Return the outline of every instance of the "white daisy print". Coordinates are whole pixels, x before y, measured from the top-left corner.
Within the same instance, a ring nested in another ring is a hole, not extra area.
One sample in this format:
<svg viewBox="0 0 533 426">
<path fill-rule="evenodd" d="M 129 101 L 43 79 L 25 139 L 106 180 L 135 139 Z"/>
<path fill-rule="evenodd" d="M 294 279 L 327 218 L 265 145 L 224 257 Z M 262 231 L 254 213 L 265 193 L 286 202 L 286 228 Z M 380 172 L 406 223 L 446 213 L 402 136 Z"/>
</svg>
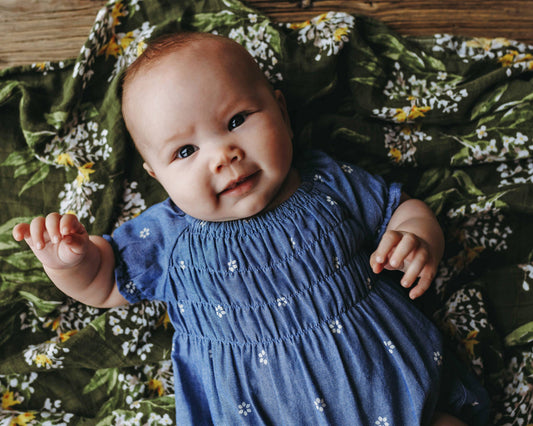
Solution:
<svg viewBox="0 0 533 426">
<path fill-rule="evenodd" d="M 343 164 L 341 167 L 344 172 L 350 174 L 353 172 L 353 168 L 350 166 L 346 164 Z"/>
<path fill-rule="evenodd" d="M 228 263 L 228 268 L 229 272 L 233 272 L 237 270 L 237 264 L 236 260 L 230 260 Z"/>
<path fill-rule="evenodd" d="M 337 320 L 333 320 L 335 321 L 331 321 L 328 325 L 330 329 L 333 334 L 341 334 L 342 328 L 343 328 L 339 321 Z"/>
<path fill-rule="evenodd" d="M 238 406 L 239 410 L 239 414 L 243 416 L 247 416 L 251 411 L 250 404 L 246 403 L 247 402 L 243 402 Z"/>
<path fill-rule="evenodd" d="M 439 351 L 435 351 L 437 352 L 434 352 L 434 360 L 439 366 L 442 365 L 443 358 Z"/>
<path fill-rule="evenodd" d="M 180 261 L 179 264 L 180 268 L 183 270 L 187 269 L 186 268 L 186 265 L 184 261 Z"/>
<path fill-rule="evenodd" d="M 277 302 L 278 307 L 283 307 L 287 305 L 288 303 L 287 299 L 285 297 L 281 297 L 276 300 Z"/>
<path fill-rule="evenodd" d="M 316 398 L 314 401 L 314 403 L 315 407 L 318 411 L 323 412 L 325 407 L 326 407 L 326 404 L 322 398 Z"/>
<path fill-rule="evenodd" d="M 338 203 L 334 200 L 329 196 L 328 197 L 327 195 L 326 200 L 330 205 L 335 205 Z"/>
<path fill-rule="evenodd" d="M 221 305 L 218 305 L 215 309 L 215 311 L 218 317 L 221 318 L 227 313 Z"/>
<path fill-rule="evenodd" d="M 396 348 L 395 349 L 395 345 L 390 341 L 392 340 L 387 340 L 389 341 L 383 341 L 383 342 L 387 348 L 390 353 L 392 354 Z"/>
<path fill-rule="evenodd" d="M 380 426 L 389 426 L 389 421 L 388 423 L 387 417 L 385 417 L 379 416 L 377 421 L 375 421 L 375 425 Z"/>
<path fill-rule="evenodd" d="M 142 229 L 139 234 L 140 238 L 146 239 L 150 234 L 150 229 L 145 227 L 145 228 Z"/>
<path fill-rule="evenodd" d="M 265 350 L 261 350 L 261 351 L 258 356 L 259 356 L 259 362 L 264 365 L 267 365 L 268 363 L 267 355 Z"/>
</svg>

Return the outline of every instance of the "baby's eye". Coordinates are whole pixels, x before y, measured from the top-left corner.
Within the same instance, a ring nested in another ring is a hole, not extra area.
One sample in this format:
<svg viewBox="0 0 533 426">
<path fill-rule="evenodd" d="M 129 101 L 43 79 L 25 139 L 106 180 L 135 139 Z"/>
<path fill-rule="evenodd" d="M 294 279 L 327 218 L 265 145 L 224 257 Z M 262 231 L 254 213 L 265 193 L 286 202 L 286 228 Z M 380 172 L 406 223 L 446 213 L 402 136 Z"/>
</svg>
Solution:
<svg viewBox="0 0 533 426">
<path fill-rule="evenodd" d="M 179 148 L 176 154 L 176 157 L 182 159 L 186 158 L 190 156 L 195 153 L 198 149 L 199 148 L 193 145 L 186 145 L 180 148 Z"/>
<path fill-rule="evenodd" d="M 244 123 L 245 119 L 245 118 L 244 114 L 240 113 L 238 114 L 237 114 L 231 118 L 228 124 L 228 130 L 230 130 L 230 131 L 238 127 Z"/>
</svg>

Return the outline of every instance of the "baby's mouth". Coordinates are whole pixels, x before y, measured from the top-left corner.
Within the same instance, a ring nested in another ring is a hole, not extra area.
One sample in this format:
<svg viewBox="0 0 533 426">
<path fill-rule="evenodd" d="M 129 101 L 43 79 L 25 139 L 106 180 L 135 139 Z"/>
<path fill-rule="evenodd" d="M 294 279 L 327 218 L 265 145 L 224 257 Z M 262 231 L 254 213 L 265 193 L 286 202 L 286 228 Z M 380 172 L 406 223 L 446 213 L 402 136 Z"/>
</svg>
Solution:
<svg viewBox="0 0 533 426">
<path fill-rule="evenodd" d="M 236 179 L 231 181 L 222 191 L 218 193 L 218 196 L 225 195 L 231 195 L 229 194 L 239 195 L 242 193 L 247 192 L 254 184 L 255 180 L 259 173 L 258 171 L 248 175 L 242 176 Z"/>
</svg>

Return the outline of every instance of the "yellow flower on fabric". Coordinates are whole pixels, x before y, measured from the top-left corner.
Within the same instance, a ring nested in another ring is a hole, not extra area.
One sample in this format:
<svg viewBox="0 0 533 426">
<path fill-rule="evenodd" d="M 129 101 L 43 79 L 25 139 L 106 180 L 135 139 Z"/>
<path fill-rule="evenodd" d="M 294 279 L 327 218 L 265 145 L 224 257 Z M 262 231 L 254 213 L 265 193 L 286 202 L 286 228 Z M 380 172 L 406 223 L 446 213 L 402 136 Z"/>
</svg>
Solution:
<svg viewBox="0 0 533 426">
<path fill-rule="evenodd" d="M 167 328 L 170 323 L 170 319 L 167 311 L 159 320 L 157 324 L 157 327 L 163 325 L 166 330 Z"/>
<path fill-rule="evenodd" d="M 120 47 L 124 50 L 136 39 L 131 31 L 127 33 L 126 34 L 120 41 Z"/>
<path fill-rule="evenodd" d="M 37 354 L 33 360 L 36 366 L 37 365 L 39 367 L 43 367 L 47 365 L 52 365 L 52 362 L 48 356 L 44 354 Z"/>
<path fill-rule="evenodd" d="M 334 33 L 334 39 L 337 41 L 341 41 L 343 36 L 345 36 L 347 35 L 349 31 L 347 27 L 340 27 L 342 28 L 337 28 Z"/>
<path fill-rule="evenodd" d="M 80 186 L 85 182 L 89 182 L 90 180 L 89 176 L 96 171 L 92 169 L 92 168 L 94 164 L 95 163 L 89 162 L 80 167 L 78 167 L 78 175 L 76 179 L 78 186 Z"/>
<path fill-rule="evenodd" d="M 148 384 L 148 386 L 149 390 L 154 391 L 159 396 L 163 396 L 164 394 L 164 388 L 163 383 L 159 380 L 155 379 L 151 379 Z"/>
<path fill-rule="evenodd" d="M 475 353 L 474 352 L 474 346 L 479 343 L 480 343 L 476 338 L 480 331 L 476 330 L 472 330 L 462 342 L 464 345 L 467 353 L 472 357 L 474 357 Z"/>
<path fill-rule="evenodd" d="M 397 110 L 396 108 L 396 113 L 393 117 L 394 120 L 398 122 L 405 122 L 407 118 L 407 116 L 406 112 L 402 109 L 398 108 Z"/>
<path fill-rule="evenodd" d="M 400 151 L 396 148 L 391 148 L 389 152 L 390 156 L 394 159 L 394 161 L 398 163 L 401 161 L 402 155 Z"/>
<path fill-rule="evenodd" d="M 322 22 L 327 20 L 328 13 L 322 13 L 318 18 L 316 21 L 316 24 L 318 24 Z"/>
<path fill-rule="evenodd" d="M 105 53 L 106 60 L 110 55 L 116 57 L 117 57 L 121 50 L 120 46 L 117 42 L 116 35 L 113 35 L 108 43 L 103 46 L 98 53 L 98 55 L 101 55 Z"/>
<path fill-rule="evenodd" d="M 43 324 L 44 327 L 46 328 L 50 326 L 53 331 L 56 331 L 58 328 L 60 324 L 60 317 L 58 317 L 56 318 L 48 321 Z"/>
<path fill-rule="evenodd" d="M 114 27 L 120 24 L 119 18 L 124 17 L 126 16 L 126 12 L 124 8 L 123 3 L 122 1 L 117 1 L 119 2 L 116 2 L 111 12 L 111 15 L 113 19 L 113 27 Z"/>
<path fill-rule="evenodd" d="M 23 413 L 12 419 L 10 423 L 10 426 L 27 426 L 29 422 L 35 418 L 34 414 L 27 412 L 28 413 Z"/>
<path fill-rule="evenodd" d="M 74 162 L 72 158 L 69 153 L 60 153 L 56 158 L 56 163 L 60 165 L 70 166 L 74 166 Z"/>
<path fill-rule="evenodd" d="M 15 405 L 20 404 L 22 401 L 15 399 L 14 394 L 12 391 L 7 391 L 3 394 L 2 399 L 2 410 L 8 410 Z"/>
<path fill-rule="evenodd" d="M 297 29 L 302 29 L 311 25 L 311 21 L 310 20 L 306 20 L 308 21 L 305 21 L 297 23 L 293 23 L 289 24 L 289 28 L 299 30 Z"/>
<path fill-rule="evenodd" d="M 61 342 L 64 342 L 77 333 L 77 330 L 71 330 L 69 331 L 64 333 L 60 333 L 59 336 Z"/>
<path fill-rule="evenodd" d="M 431 107 L 428 106 L 422 107 L 413 106 L 408 116 L 407 117 L 409 120 L 413 120 L 419 117 L 425 117 L 424 113 L 425 113 L 431 110 Z"/>
<path fill-rule="evenodd" d="M 508 53 L 500 58 L 498 61 L 498 62 L 502 64 L 503 67 L 509 67 L 513 64 L 514 60 L 514 56 L 512 53 Z"/>
<path fill-rule="evenodd" d="M 137 52 L 137 57 L 141 55 L 145 50 L 147 46 L 147 45 L 144 41 L 140 41 L 137 46 L 137 49 L 136 54 Z"/>
</svg>

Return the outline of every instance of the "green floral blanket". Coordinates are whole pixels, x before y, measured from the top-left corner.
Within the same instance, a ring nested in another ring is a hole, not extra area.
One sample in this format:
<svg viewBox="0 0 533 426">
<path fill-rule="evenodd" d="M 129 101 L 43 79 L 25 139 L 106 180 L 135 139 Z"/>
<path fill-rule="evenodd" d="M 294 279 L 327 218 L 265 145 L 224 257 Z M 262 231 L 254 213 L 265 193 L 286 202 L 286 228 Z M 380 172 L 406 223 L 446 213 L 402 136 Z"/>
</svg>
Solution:
<svg viewBox="0 0 533 426">
<path fill-rule="evenodd" d="M 62 295 L 49 281 L 29 249 L 11 238 L 12 225 L 50 211 L 75 212 L 93 234 L 107 233 L 164 197 L 162 189 L 146 175 L 126 133 L 119 111 L 120 72 L 141 52 L 148 38 L 182 28 L 224 34 L 245 45 L 274 84 L 285 92 L 291 112 L 297 150 L 317 147 L 402 183 L 409 194 L 423 199 L 435 210 L 447 236 L 446 253 L 434 286 L 435 294 L 426 297 L 423 308 L 434 318 L 456 350 L 489 389 L 493 402 L 492 419 L 495 424 L 521 425 L 533 422 L 533 246 L 533 47 L 505 39 L 463 38 L 443 34 L 420 38 L 401 37 L 373 19 L 341 13 L 327 13 L 305 22 L 280 25 L 235 0 L 176 1 L 150 0 L 112 0 L 99 14 L 77 59 L 14 68 L 0 71 L 0 173 L 2 208 L 0 212 L 0 425 L 161 425 L 174 423 L 172 368 L 169 359 L 172 329 L 162 303 L 143 303 L 107 311 L 86 307 Z"/>
</svg>

